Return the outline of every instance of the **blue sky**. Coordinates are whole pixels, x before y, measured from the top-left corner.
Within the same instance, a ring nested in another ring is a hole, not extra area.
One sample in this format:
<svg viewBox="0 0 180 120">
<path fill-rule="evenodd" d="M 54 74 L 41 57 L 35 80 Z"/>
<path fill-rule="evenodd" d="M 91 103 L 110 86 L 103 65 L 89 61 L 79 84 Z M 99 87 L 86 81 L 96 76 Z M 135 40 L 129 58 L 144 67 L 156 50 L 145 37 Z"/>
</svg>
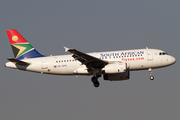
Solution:
<svg viewBox="0 0 180 120">
<path fill-rule="evenodd" d="M 0 119 L 5 120 L 29 120 L 70 119 L 77 120 L 84 119 L 88 120 L 95 119 L 121 119 L 132 120 L 136 119 L 141 120 L 167 120 L 171 119 L 175 120 L 179 120 L 180 116 L 179 112 L 180 110 L 180 93 L 179 95 L 180 88 L 179 71 L 180 67 L 178 61 L 180 58 L 179 49 L 180 41 L 180 8 L 179 6 L 180 2 L 175 0 L 171 1 L 165 0 L 148 1 L 136 0 L 137 1 L 129 0 L 124 1 L 114 0 L 99 0 L 95 1 L 79 0 L 74 1 L 72 0 L 61 1 L 37 0 L 26 1 L 18 0 L 14 1 L 10 0 L 8 1 L 2 0 L 0 6 L 0 21 L 1 25 L 0 29 L 1 41 L 1 66 L 0 94 L 1 98 L 0 103 Z M 165 68 L 153 70 L 153 74 L 155 78 L 154 82 L 149 80 L 149 74 L 147 70 L 143 71 L 135 71 L 131 72 L 130 80 L 119 82 L 104 81 L 101 77 L 100 80 L 101 86 L 98 88 L 94 88 L 91 82 L 91 77 L 83 76 L 56 76 L 40 74 L 15 70 L 4 67 L 5 62 L 7 62 L 6 58 L 14 56 L 10 46 L 6 32 L 7 29 L 16 29 L 41 53 L 45 55 L 51 55 L 70 54 L 64 52 L 63 46 L 77 49 L 83 52 L 91 52 L 132 49 L 149 47 L 163 50 L 176 58 L 177 62 L 172 66 Z"/>
</svg>

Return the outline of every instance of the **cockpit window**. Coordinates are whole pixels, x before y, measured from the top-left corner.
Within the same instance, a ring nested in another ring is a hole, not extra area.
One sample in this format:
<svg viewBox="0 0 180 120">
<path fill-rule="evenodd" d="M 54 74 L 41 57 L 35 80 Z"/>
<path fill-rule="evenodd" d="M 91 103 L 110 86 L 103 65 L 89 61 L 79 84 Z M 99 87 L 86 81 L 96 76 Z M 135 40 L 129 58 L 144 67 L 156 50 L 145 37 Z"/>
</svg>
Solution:
<svg viewBox="0 0 180 120">
<path fill-rule="evenodd" d="M 160 52 L 159 55 L 168 55 L 168 54 L 164 52 Z"/>
</svg>

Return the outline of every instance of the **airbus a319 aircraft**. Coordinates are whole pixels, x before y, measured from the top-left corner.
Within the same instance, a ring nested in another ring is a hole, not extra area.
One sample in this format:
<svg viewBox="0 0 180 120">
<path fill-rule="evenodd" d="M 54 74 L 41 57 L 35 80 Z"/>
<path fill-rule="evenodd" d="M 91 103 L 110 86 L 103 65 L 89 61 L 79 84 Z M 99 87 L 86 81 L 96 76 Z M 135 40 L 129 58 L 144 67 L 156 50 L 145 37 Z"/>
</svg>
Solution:
<svg viewBox="0 0 180 120">
<path fill-rule="evenodd" d="M 127 80 L 130 78 L 130 71 L 141 70 L 149 70 L 150 79 L 153 80 L 154 78 L 152 74 L 152 69 L 160 68 L 169 66 L 175 63 L 176 59 L 165 52 L 161 50 L 157 49 L 136 49 L 132 50 L 112 51 L 104 52 L 84 53 L 79 51 L 75 49 L 71 49 L 64 46 L 66 52 L 70 52 L 72 55 L 45 56 L 41 54 L 26 41 L 18 32 L 17 30 L 13 29 L 11 30 L 7 30 L 7 34 L 14 54 L 15 58 L 7 58 L 10 62 L 5 63 L 5 67 L 13 68 L 15 69 L 34 72 L 45 74 L 64 75 L 85 75 L 87 76 L 92 75 L 91 81 L 95 87 L 99 87 L 100 84 L 98 80 L 99 77 L 103 76 L 104 80 L 114 81 L 118 81 Z"/>
</svg>

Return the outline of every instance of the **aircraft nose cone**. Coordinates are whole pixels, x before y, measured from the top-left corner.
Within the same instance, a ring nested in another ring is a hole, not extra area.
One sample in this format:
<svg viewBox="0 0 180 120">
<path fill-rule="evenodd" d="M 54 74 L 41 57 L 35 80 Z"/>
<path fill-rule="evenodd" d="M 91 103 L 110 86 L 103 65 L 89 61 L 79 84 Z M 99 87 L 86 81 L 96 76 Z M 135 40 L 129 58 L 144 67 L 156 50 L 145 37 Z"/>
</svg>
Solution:
<svg viewBox="0 0 180 120">
<path fill-rule="evenodd" d="M 173 64 L 177 61 L 176 60 L 173 56 L 171 59 L 172 64 Z"/>
</svg>

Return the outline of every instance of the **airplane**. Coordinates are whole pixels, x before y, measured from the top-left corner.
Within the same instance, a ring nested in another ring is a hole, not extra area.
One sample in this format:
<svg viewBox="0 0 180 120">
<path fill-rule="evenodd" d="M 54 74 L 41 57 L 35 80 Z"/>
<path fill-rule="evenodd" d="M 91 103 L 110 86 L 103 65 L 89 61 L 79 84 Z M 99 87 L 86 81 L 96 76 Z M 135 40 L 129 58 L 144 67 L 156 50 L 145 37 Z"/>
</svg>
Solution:
<svg viewBox="0 0 180 120">
<path fill-rule="evenodd" d="M 19 70 L 35 72 L 43 74 L 64 75 L 78 75 L 76 76 L 83 75 L 88 76 L 92 75 L 91 81 L 95 87 L 99 87 L 100 84 L 98 80 L 99 77 L 103 76 L 104 80 L 113 81 L 119 81 L 128 80 L 130 77 L 130 71 L 141 70 L 149 70 L 150 80 L 154 80 L 154 76 L 152 74 L 152 69 L 155 69 L 169 66 L 175 63 L 176 59 L 172 56 L 169 55 L 165 52 L 161 50 L 157 49 L 150 49 L 146 47 L 146 49 L 140 49 L 128 50 L 116 51 L 100 52 L 88 53 L 84 53 L 75 49 L 65 47 L 65 52 L 69 52 L 72 54 L 66 55 L 51 56 L 46 56 L 39 53 L 18 31 L 14 29 L 6 30 L 9 39 L 15 58 L 6 58 L 10 62 L 5 63 L 5 67 L 17 69 Z"/>
</svg>

